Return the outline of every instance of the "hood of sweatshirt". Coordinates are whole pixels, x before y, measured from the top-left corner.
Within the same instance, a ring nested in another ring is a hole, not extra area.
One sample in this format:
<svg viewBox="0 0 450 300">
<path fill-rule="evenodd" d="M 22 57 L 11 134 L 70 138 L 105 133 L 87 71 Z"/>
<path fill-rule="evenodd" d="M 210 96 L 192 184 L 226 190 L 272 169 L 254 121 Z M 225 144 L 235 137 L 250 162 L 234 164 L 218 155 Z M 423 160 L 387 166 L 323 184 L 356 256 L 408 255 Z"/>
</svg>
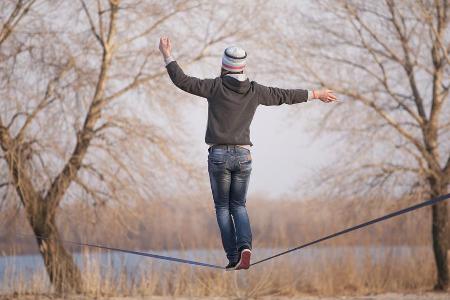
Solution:
<svg viewBox="0 0 450 300">
<path fill-rule="evenodd" d="M 224 86 L 233 91 L 240 94 L 244 94 L 247 93 L 251 86 L 250 82 L 248 78 L 246 80 L 242 81 L 239 80 L 230 76 L 224 76 L 222 79 Z"/>
</svg>

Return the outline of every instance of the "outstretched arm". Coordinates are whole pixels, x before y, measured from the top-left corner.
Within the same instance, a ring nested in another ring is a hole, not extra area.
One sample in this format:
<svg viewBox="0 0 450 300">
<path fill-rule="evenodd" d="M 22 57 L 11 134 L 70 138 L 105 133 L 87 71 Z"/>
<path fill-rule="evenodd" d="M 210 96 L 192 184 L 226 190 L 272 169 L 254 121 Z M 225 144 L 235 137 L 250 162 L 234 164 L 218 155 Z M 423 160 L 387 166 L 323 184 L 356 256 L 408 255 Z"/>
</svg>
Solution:
<svg viewBox="0 0 450 300">
<path fill-rule="evenodd" d="M 294 104 L 304 102 L 308 100 L 308 91 L 301 89 L 285 89 L 273 87 L 269 87 L 255 83 L 254 85 L 258 96 L 259 104 L 268 106 L 286 104 Z"/>
<path fill-rule="evenodd" d="M 214 91 L 215 85 L 215 79 L 201 79 L 194 77 L 186 75 L 181 68 L 173 58 L 171 53 L 172 47 L 170 39 L 166 37 L 161 37 L 160 40 L 159 48 L 164 58 L 169 76 L 174 84 L 181 89 L 189 93 L 206 98 L 210 97 Z"/>
<path fill-rule="evenodd" d="M 326 103 L 335 101 L 336 97 L 331 90 L 315 90 L 293 89 L 285 89 L 273 87 L 269 87 L 265 86 L 255 83 L 255 86 L 258 92 L 258 98 L 260 104 L 268 106 L 286 104 L 293 104 L 300 103 L 315 99 L 318 99 Z"/>
</svg>

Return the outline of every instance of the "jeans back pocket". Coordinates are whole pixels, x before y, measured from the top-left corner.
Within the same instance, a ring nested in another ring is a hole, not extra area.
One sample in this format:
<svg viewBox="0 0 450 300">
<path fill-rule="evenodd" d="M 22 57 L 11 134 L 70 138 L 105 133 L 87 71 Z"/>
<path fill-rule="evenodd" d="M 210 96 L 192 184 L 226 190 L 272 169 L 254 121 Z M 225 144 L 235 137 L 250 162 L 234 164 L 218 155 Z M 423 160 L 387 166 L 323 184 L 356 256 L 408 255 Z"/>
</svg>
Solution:
<svg viewBox="0 0 450 300">
<path fill-rule="evenodd" d="M 252 159 L 251 154 L 247 154 L 247 155 L 240 157 L 238 161 L 239 163 L 240 170 L 241 172 L 246 171 L 251 171 L 252 167 Z"/>
</svg>

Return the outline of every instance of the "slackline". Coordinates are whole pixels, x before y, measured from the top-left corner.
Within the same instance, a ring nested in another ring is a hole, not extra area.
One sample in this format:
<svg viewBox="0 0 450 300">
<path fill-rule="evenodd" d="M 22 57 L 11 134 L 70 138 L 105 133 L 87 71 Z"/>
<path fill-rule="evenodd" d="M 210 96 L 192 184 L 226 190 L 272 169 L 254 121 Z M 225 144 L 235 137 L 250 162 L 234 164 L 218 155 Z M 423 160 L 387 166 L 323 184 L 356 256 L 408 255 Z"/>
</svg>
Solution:
<svg viewBox="0 0 450 300">
<path fill-rule="evenodd" d="M 79 246 L 83 246 L 102 249 L 119 252 L 130 254 L 137 255 L 163 260 L 193 265 L 207 267 L 211 268 L 224 269 L 224 267 L 216 265 L 201 262 L 190 260 L 173 257 L 144 252 L 130 250 L 118 248 L 102 245 L 87 243 L 83 243 L 74 241 L 58 239 L 53 239 L 58 241 L 62 243 L 71 244 Z M 17 236 L 26 237 L 30 238 L 33 237 L 37 239 L 48 240 L 52 238 L 42 236 L 28 235 L 20 234 L 16 234 Z"/>
<path fill-rule="evenodd" d="M 252 263 L 250 266 L 256 265 L 286 254 L 296 251 L 301 249 L 336 237 L 379 222 L 413 211 L 427 206 L 431 206 L 449 199 L 450 198 L 450 194 L 445 194 L 409 207 L 396 211 L 375 219 L 351 227 L 315 240 L 287 250 Z M 168 256 L 144 252 L 130 250 L 95 244 L 78 242 L 69 240 L 55 239 L 62 243 L 64 243 L 108 250 L 147 257 L 174 262 L 218 269 L 225 269 L 224 267 L 207 263 L 190 260 Z M 48 240 L 51 238 L 42 236 L 19 234 L 15 235 L 25 238 L 29 238 L 33 237 L 37 239 Z"/>
<path fill-rule="evenodd" d="M 381 217 L 365 222 L 360 224 L 326 236 L 310 242 L 304 244 L 268 257 L 253 263 L 251 265 L 255 265 L 269 260 L 301 249 L 324 241 L 364 227 L 386 220 L 421 208 L 439 203 L 450 198 L 450 194 L 445 194 L 447 195 L 442 195 L 423 202 L 400 210 L 393 212 Z"/>
</svg>

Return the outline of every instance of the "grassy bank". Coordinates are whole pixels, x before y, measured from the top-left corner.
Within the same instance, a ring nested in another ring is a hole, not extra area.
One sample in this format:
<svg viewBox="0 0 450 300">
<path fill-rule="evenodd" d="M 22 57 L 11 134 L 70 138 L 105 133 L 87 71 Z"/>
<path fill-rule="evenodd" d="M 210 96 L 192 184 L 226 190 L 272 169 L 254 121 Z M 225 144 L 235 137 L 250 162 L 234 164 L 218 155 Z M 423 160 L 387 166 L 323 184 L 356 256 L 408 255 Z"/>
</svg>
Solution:
<svg viewBox="0 0 450 300">
<path fill-rule="evenodd" d="M 102 261 L 88 249 L 70 248 L 73 252 L 82 251 L 81 262 L 85 294 L 92 296 L 147 296 L 152 295 L 182 297 L 261 297 L 269 295 L 288 297 L 297 297 L 303 295 L 359 295 L 388 292 L 406 292 L 417 293 L 432 289 L 435 279 L 435 268 L 431 247 L 430 224 L 430 212 L 427 208 L 355 232 L 321 244 L 329 249 L 345 246 L 348 250 L 338 255 L 332 250 L 323 252 L 318 248 L 307 249 L 315 255 L 306 257 L 303 250 L 254 267 L 248 271 L 227 272 L 175 265 L 162 269 L 158 263 L 146 258 L 131 272 L 126 265 L 112 260 Z M 151 249 L 148 251 L 179 249 L 181 253 L 194 249 L 205 249 L 209 252 L 220 247 L 220 240 L 211 199 L 205 196 L 189 199 L 167 199 L 145 203 L 128 204 L 126 209 L 119 206 L 105 206 L 100 209 L 79 203 L 63 205 L 58 222 L 64 238 L 79 241 L 97 243 L 127 249 Z M 248 199 L 248 204 L 254 236 L 254 249 L 270 248 L 285 249 L 379 216 L 422 200 L 413 198 L 392 200 L 380 198 L 362 199 L 313 199 L 298 201 L 287 199 L 276 201 L 262 198 Z M 19 258 L 12 256 L 7 263 L 0 288 L 7 293 L 39 295 L 51 293 L 48 277 L 43 267 L 24 270 L 17 267 Z M 14 232 L 29 231 L 21 211 L 15 212 L 3 210 L 0 220 L 3 238 L 0 242 L 0 250 L 3 255 L 17 255 L 27 253 L 36 253 L 36 246 L 33 238 L 27 240 L 15 239 Z M 222 252 L 220 257 L 212 257 L 209 261 L 224 264 L 224 256 Z M 406 249 L 400 256 L 391 247 L 400 245 Z M 375 255 L 370 250 L 377 247 L 381 248 L 381 254 Z"/>
<path fill-rule="evenodd" d="M 381 260 L 372 256 L 368 247 L 362 261 L 358 258 L 362 253 L 350 250 L 343 256 L 337 257 L 324 254 L 318 255 L 313 260 L 296 257 L 295 264 L 293 258 L 277 259 L 269 263 L 256 266 L 247 271 L 228 272 L 178 265 L 164 269 L 144 263 L 131 272 L 124 264 L 118 265 L 111 260 L 107 263 L 99 261 L 92 253 L 85 251 L 82 256 L 84 287 L 87 296 L 148 296 L 152 295 L 182 297 L 248 297 L 277 296 L 296 297 L 304 295 L 328 296 L 335 295 L 360 295 L 387 292 L 403 292 L 416 293 L 430 290 L 434 282 L 434 268 L 431 251 L 417 249 L 409 254 L 397 257 L 387 249 Z M 2 291 L 19 295 L 34 294 L 34 295 L 51 293 L 51 289 L 44 269 L 37 269 L 32 274 L 17 270 L 12 261 L 3 273 Z"/>
</svg>

